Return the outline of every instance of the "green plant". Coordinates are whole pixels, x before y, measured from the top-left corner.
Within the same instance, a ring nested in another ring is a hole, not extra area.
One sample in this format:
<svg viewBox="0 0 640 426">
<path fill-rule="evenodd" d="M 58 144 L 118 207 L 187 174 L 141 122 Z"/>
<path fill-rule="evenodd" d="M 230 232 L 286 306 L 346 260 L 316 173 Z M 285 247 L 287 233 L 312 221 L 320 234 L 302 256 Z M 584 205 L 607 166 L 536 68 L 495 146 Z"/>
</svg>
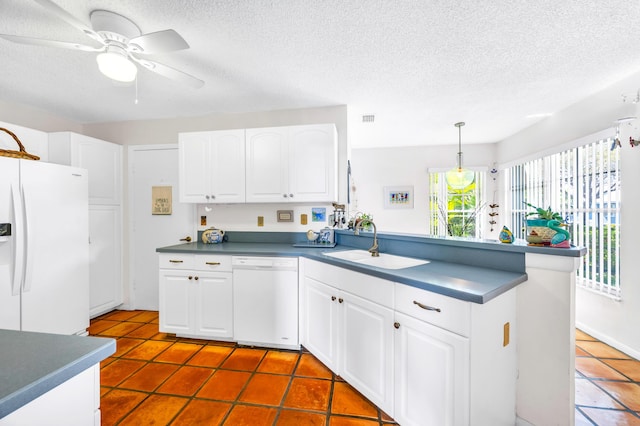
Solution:
<svg viewBox="0 0 640 426">
<path fill-rule="evenodd" d="M 475 236 L 476 230 L 476 219 L 477 217 L 485 206 L 486 204 L 482 203 L 471 210 L 447 210 L 445 207 L 438 203 L 437 205 L 440 219 L 446 225 L 447 235 L 449 236 L 464 237 Z M 456 205 L 455 200 L 450 201 L 452 209 Z M 475 203 L 475 196 L 472 201 Z"/>
<path fill-rule="evenodd" d="M 536 215 L 538 219 L 549 220 L 557 220 L 563 223 L 563 219 L 561 214 L 557 212 L 552 211 L 550 206 L 546 209 L 535 206 L 525 201 L 524 204 L 536 210 L 535 211 L 526 213 L 526 217 L 532 216 Z"/>
</svg>

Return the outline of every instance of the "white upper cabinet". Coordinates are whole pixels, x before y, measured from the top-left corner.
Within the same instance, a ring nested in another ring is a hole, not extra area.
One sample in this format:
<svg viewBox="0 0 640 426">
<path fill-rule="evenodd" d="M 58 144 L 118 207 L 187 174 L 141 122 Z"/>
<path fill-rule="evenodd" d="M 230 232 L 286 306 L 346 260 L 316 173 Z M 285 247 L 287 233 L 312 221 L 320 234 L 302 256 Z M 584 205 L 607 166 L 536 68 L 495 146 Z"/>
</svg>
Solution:
<svg viewBox="0 0 640 426">
<path fill-rule="evenodd" d="M 335 124 L 321 124 L 270 128 L 246 129 L 246 166 L 247 176 L 246 185 L 247 189 L 246 202 L 328 202 L 335 201 L 336 189 L 337 138 Z"/>
<path fill-rule="evenodd" d="M 122 146 L 87 136 L 70 132 L 49 133 L 49 162 L 84 168 L 89 171 L 89 204 L 119 205 L 121 201 L 121 166 Z"/>
<path fill-rule="evenodd" d="M 179 133 L 179 181 L 180 201 L 190 203 L 243 203 L 245 199 L 245 129 L 234 130 Z"/>
<path fill-rule="evenodd" d="M 15 134 L 18 139 L 21 142 L 27 153 L 36 155 L 40 157 L 40 161 L 48 162 L 48 134 L 45 132 L 0 121 L 0 127 L 6 129 Z M 5 149 L 15 151 L 19 151 L 19 146 L 10 134 L 4 131 L 0 131 L 0 149 Z"/>
<path fill-rule="evenodd" d="M 280 202 L 289 201 L 291 195 L 288 186 L 289 153 L 288 130 L 285 126 L 276 128 L 246 129 L 246 136 L 247 202 Z"/>
<path fill-rule="evenodd" d="M 295 200 L 299 202 L 336 201 L 337 189 L 337 138 L 335 125 L 325 125 L 294 126 L 289 128 L 289 191 L 294 194 Z"/>
</svg>

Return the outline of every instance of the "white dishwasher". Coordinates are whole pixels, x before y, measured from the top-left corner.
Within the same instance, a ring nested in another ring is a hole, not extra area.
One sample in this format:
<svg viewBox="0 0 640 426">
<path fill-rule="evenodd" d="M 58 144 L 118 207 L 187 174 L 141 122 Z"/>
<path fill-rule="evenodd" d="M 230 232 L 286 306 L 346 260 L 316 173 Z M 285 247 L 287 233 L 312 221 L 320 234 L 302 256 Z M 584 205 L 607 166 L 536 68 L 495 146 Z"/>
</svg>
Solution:
<svg viewBox="0 0 640 426">
<path fill-rule="evenodd" d="M 242 344 L 291 349 L 299 349 L 298 328 L 298 258 L 274 257 L 232 256 L 233 284 L 234 340 Z"/>
</svg>

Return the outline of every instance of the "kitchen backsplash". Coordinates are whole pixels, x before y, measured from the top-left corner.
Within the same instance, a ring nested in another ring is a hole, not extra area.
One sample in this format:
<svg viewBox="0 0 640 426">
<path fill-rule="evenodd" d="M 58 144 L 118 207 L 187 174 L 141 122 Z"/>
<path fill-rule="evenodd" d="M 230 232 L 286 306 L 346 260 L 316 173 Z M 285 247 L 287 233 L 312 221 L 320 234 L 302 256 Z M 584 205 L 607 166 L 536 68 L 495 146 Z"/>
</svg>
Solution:
<svg viewBox="0 0 640 426">
<path fill-rule="evenodd" d="M 282 204 L 231 204 L 225 205 L 221 204 L 197 205 L 196 220 L 196 230 L 200 231 L 213 227 L 227 231 L 283 232 L 302 232 L 310 229 L 317 230 L 328 226 L 329 216 L 334 212 L 331 204 L 294 205 L 287 203 Z M 306 224 L 301 223 L 301 215 L 306 215 Z M 259 217 L 262 217 L 263 225 L 258 227 Z M 278 221 L 278 213 L 285 221 Z M 290 217 L 292 221 L 286 221 Z"/>
</svg>

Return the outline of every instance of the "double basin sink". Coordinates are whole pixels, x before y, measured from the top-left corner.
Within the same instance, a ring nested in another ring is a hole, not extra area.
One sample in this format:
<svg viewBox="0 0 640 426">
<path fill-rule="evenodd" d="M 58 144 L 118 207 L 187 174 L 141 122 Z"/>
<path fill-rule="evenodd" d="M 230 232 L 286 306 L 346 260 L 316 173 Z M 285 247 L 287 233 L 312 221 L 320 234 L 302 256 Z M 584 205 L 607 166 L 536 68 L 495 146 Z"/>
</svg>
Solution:
<svg viewBox="0 0 640 426">
<path fill-rule="evenodd" d="M 371 256 L 371 253 L 365 250 L 344 250 L 346 251 L 328 252 L 323 253 L 323 255 L 364 265 L 372 266 L 387 269 L 400 269 L 423 265 L 429 263 L 428 260 L 412 258 L 384 253 L 380 253 L 378 257 Z"/>
</svg>

